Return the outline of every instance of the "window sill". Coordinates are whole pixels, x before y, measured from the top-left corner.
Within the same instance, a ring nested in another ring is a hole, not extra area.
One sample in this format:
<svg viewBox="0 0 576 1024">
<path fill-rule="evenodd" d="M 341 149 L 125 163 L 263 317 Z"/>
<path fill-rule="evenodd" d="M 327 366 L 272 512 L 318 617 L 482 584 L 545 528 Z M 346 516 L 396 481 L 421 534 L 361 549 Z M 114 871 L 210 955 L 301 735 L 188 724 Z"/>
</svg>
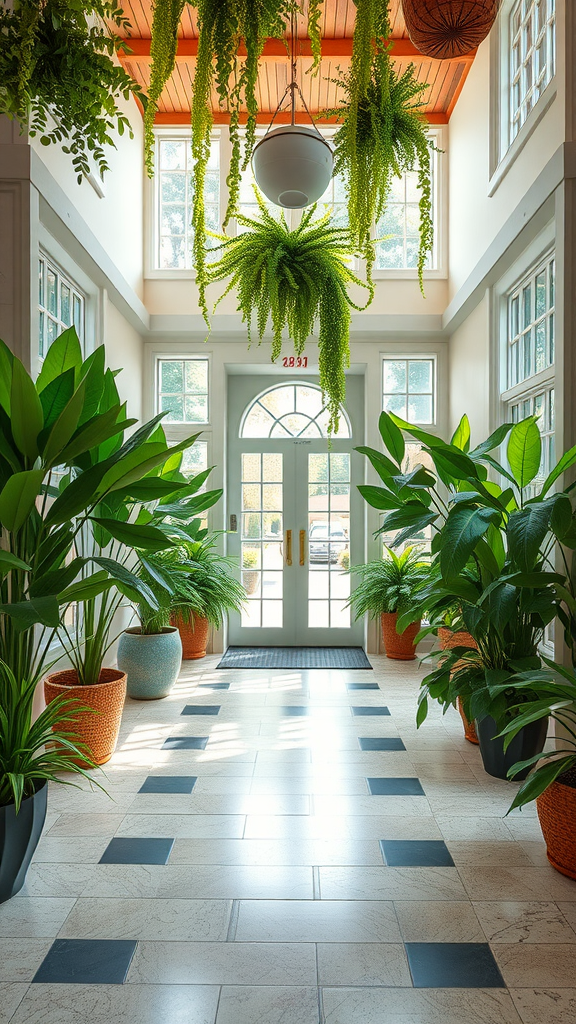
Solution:
<svg viewBox="0 0 576 1024">
<path fill-rule="evenodd" d="M 489 181 L 488 188 L 488 196 L 492 197 L 522 151 L 538 125 L 557 96 L 557 84 L 555 76 L 548 85 L 514 140 L 496 167 Z"/>
<path fill-rule="evenodd" d="M 144 276 L 145 280 L 195 280 L 197 274 L 193 269 L 187 268 L 185 269 L 148 269 Z"/>
<path fill-rule="evenodd" d="M 501 401 L 507 405 L 519 398 L 523 398 L 531 394 L 537 393 L 541 390 L 554 385 L 555 379 L 555 367 L 552 365 L 537 373 L 532 375 L 516 385 L 501 393 Z"/>
<path fill-rule="evenodd" d="M 373 280 L 418 280 L 418 270 L 402 268 L 404 269 L 373 269 Z M 437 269 L 424 270 L 424 281 L 429 280 L 445 280 L 448 276 L 445 270 Z"/>
</svg>

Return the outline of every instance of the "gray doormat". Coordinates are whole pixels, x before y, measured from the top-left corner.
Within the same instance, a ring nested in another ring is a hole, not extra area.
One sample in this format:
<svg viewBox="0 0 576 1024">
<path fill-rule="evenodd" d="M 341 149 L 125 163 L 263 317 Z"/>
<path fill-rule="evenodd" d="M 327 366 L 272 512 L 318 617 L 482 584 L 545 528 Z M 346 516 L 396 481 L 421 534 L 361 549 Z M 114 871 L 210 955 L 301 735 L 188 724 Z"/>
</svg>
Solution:
<svg viewBox="0 0 576 1024">
<path fill-rule="evenodd" d="M 359 647 L 336 648 L 312 647 L 238 647 L 230 646 L 225 653 L 217 668 L 232 669 L 373 669 L 363 649 Z"/>
</svg>

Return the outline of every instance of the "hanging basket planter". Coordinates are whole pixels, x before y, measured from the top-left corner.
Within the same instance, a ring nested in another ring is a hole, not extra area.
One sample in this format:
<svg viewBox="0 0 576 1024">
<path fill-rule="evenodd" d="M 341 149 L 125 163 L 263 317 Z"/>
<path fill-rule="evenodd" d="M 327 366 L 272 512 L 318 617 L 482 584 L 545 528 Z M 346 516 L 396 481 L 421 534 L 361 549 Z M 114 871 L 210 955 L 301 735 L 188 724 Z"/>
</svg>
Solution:
<svg viewBox="0 0 576 1024">
<path fill-rule="evenodd" d="M 411 41 L 422 54 L 438 59 L 452 59 L 460 57 L 473 51 L 488 35 L 496 19 L 500 0 L 416 0 L 402 0 L 402 7 L 407 30 Z"/>
</svg>

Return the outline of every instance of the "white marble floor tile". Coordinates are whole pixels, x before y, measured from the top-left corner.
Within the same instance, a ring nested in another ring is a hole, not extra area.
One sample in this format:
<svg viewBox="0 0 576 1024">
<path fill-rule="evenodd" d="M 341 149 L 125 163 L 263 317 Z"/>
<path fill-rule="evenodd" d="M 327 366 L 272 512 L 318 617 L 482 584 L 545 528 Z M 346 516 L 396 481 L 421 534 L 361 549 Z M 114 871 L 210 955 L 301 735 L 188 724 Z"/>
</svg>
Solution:
<svg viewBox="0 0 576 1024">
<path fill-rule="evenodd" d="M 493 943 L 492 950 L 508 988 L 537 987 L 567 988 L 574 987 L 576 958 L 576 947 L 572 944 L 513 943 L 513 944 Z"/>
<path fill-rule="evenodd" d="M 0 983 L 0 1024 L 6 1024 L 13 1019 L 13 1016 L 19 1004 L 24 997 L 28 988 L 28 984 L 11 983 Z"/>
<path fill-rule="evenodd" d="M 210 838 L 214 837 L 231 838 L 242 838 L 245 825 L 245 817 L 241 815 L 224 815 L 210 814 L 177 816 L 178 815 L 159 814 L 127 814 L 118 826 L 116 834 L 120 836 L 182 838 Z"/>
<path fill-rule="evenodd" d="M 86 837 L 80 838 L 43 836 L 34 854 L 32 864 L 71 864 L 86 865 L 98 863 L 109 842 L 109 838 Z"/>
<path fill-rule="evenodd" d="M 318 944 L 318 977 L 320 986 L 357 986 L 412 987 L 412 982 L 406 953 L 402 943 L 340 943 L 332 942 Z"/>
<path fill-rule="evenodd" d="M 227 935 L 231 911 L 231 902 L 223 899 L 211 900 L 181 898 L 172 899 L 157 897 L 132 899 L 126 898 L 83 898 L 78 900 L 59 933 L 60 938 L 101 939 L 128 939 L 201 941 L 224 941 Z"/>
<path fill-rule="evenodd" d="M 0 937 L 21 938 L 33 938 L 52 937 L 56 935 L 76 902 L 73 898 L 20 897 L 16 897 L 0 906 Z"/>
<path fill-rule="evenodd" d="M 316 985 L 317 977 L 315 945 L 311 943 L 261 943 L 225 942 L 221 943 L 139 942 L 127 979 L 128 983 L 165 984 L 294 985 L 303 986 Z"/>
<path fill-rule="evenodd" d="M 394 867 L 328 867 L 320 867 L 320 889 L 322 899 L 364 900 L 368 899 L 416 900 L 461 901 L 467 899 L 466 892 L 461 883 L 455 868 L 443 867 L 434 868 Z"/>
<path fill-rule="evenodd" d="M 569 921 L 556 904 L 551 902 L 485 902 L 475 902 L 473 905 L 487 938 L 492 943 L 538 943 L 542 944 L 559 943 L 576 943 L 576 934 L 570 926 Z M 576 972 L 576 945 L 574 951 Z M 576 904 L 567 905 L 576 908 Z"/>
<path fill-rule="evenodd" d="M 52 942 L 52 938 L 37 939 L 27 938 L 0 938 L 0 985 L 6 983 L 26 983 L 30 982 L 49 949 Z"/>
<path fill-rule="evenodd" d="M 95 1024 L 214 1024 L 219 996 L 219 986 L 169 985 L 81 985 L 38 984 L 30 986 L 9 1024 Z"/>
<path fill-rule="evenodd" d="M 477 916 L 469 902 L 438 902 L 431 900 L 394 900 L 394 906 L 403 940 L 407 942 L 444 942 L 456 943 L 486 942 L 485 936 Z"/>
<path fill-rule="evenodd" d="M 447 845 L 450 853 L 457 867 L 464 866 L 514 866 L 529 865 L 533 863 L 520 844 L 510 841 L 488 842 L 478 841 L 449 841 Z"/>
<path fill-rule="evenodd" d="M 252 901 L 240 901 L 236 934 L 237 941 L 296 942 L 399 943 L 401 937 L 397 920 L 392 903 L 381 901 L 369 902 L 328 900 L 314 901 Z"/>
<path fill-rule="evenodd" d="M 573 881 L 565 877 L 550 867 L 525 866 L 508 868 L 500 867 L 459 867 L 459 873 L 470 898 L 475 901 L 556 901 L 561 899 L 570 902 L 576 901 L 576 886 Z"/>
<path fill-rule="evenodd" d="M 488 1024 L 521 1024 L 521 1020 L 507 991 L 493 989 L 436 989 L 381 988 L 327 988 L 322 991 L 326 1024 L 405 1024 Z"/>
<path fill-rule="evenodd" d="M 281 839 L 293 840 L 304 839 L 345 839 L 358 840 L 381 839 L 438 839 L 442 837 L 432 816 L 408 815 L 404 816 L 396 814 L 387 816 L 338 816 L 321 815 L 305 817 L 290 816 L 248 816 L 244 834 L 244 838 Z"/>
<path fill-rule="evenodd" d="M 140 814 L 209 815 L 281 814 L 286 815 L 306 815 L 310 813 L 310 799 L 308 795 L 272 794 L 261 795 L 225 794 L 197 794 L 194 790 L 190 795 L 162 794 L 139 794 L 134 797 L 129 808 L 129 814 Z"/>
<path fill-rule="evenodd" d="M 314 987 L 246 986 L 223 986 L 219 1003 L 216 1024 L 294 1024 L 319 1024 L 319 1015 L 318 990 Z"/>
<path fill-rule="evenodd" d="M 511 996 L 524 1024 L 572 1024 L 576 1019 L 576 987 L 570 988 L 555 989 L 548 986 L 538 989 L 531 988 L 511 989 Z"/>
<path fill-rule="evenodd" d="M 82 895 L 86 897 L 140 897 L 208 899 L 313 899 L 313 879 L 311 866 L 285 866 L 221 865 L 212 863 L 208 865 L 99 865 L 90 883 L 85 888 Z"/>
<path fill-rule="evenodd" d="M 124 813 L 99 813 L 93 814 L 81 812 L 77 813 L 61 813 L 56 822 L 45 834 L 58 837 L 62 836 L 81 837 L 101 837 L 112 838 L 124 819 Z M 78 807 L 82 807 L 82 800 L 79 796 Z"/>
<path fill-rule="evenodd" d="M 336 864 L 342 865 L 365 864 L 382 865 L 382 857 L 377 840 L 356 841 L 352 840 L 298 840 L 254 839 L 192 840 L 176 839 L 170 858 L 170 865 L 183 864 L 247 864 L 267 866 L 282 865 L 306 866 Z"/>
</svg>

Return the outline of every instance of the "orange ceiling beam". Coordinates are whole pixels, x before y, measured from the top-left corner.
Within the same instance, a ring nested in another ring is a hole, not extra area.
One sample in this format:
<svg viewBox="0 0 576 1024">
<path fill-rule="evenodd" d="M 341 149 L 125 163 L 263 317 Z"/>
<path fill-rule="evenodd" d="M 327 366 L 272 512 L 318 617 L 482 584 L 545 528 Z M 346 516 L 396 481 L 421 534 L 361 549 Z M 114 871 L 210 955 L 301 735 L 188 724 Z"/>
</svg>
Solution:
<svg viewBox="0 0 576 1024">
<path fill-rule="evenodd" d="M 332 58 L 350 58 L 352 54 L 352 38 L 322 38 L 322 57 L 327 59 Z M 392 39 L 392 56 L 397 57 L 412 58 L 416 61 L 437 64 L 442 62 L 421 54 L 407 38 Z M 128 53 L 119 53 L 120 58 L 130 59 L 147 62 L 151 60 L 151 40 L 147 38 L 132 38 L 127 40 Z M 289 59 L 289 52 L 282 40 L 268 39 L 265 44 L 261 60 Z M 178 42 L 176 61 L 186 61 L 197 57 L 198 45 L 198 38 L 180 38 Z M 309 58 L 313 56 L 309 39 L 298 39 L 297 44 L 298 57 Z M 476 50 L 458 59 L 458 62 L 472 63 Z M 239 49 L 239 56 L 245 56 L 245 50 L 242 45 Z"/>
<path fill-rule="evenodd" d="M 171 112 L 158 112 L 155 116 L 155 124 L 161 126 L 190 126 L 190 111 L 173 111 Z M 425 117 L 430 125 L 448 125 L 448 114 L 443 112 L 426 112 Z M 275 111 L 262 111 L 257 114 L 257 123 L 269 125 Z M 315 123 L 322 125 L 338 123 L 338 117 L 329 117 L 317 116 L 317 112 L 313 112 Z M 289 111 L 279 111 L 274 120 L 275 125 L 290 123 L 291 116 Z M 228 113 L 213 112 L 213 120 L 215 125 L 230 123 Z M 295 117 L 296 123 L 310 124 L 310 119 L 304 111 L 297 111 Z M 247 113 L 240 113 L 240 122 L 245 123 L 247 119 Z"/>
</svg>

